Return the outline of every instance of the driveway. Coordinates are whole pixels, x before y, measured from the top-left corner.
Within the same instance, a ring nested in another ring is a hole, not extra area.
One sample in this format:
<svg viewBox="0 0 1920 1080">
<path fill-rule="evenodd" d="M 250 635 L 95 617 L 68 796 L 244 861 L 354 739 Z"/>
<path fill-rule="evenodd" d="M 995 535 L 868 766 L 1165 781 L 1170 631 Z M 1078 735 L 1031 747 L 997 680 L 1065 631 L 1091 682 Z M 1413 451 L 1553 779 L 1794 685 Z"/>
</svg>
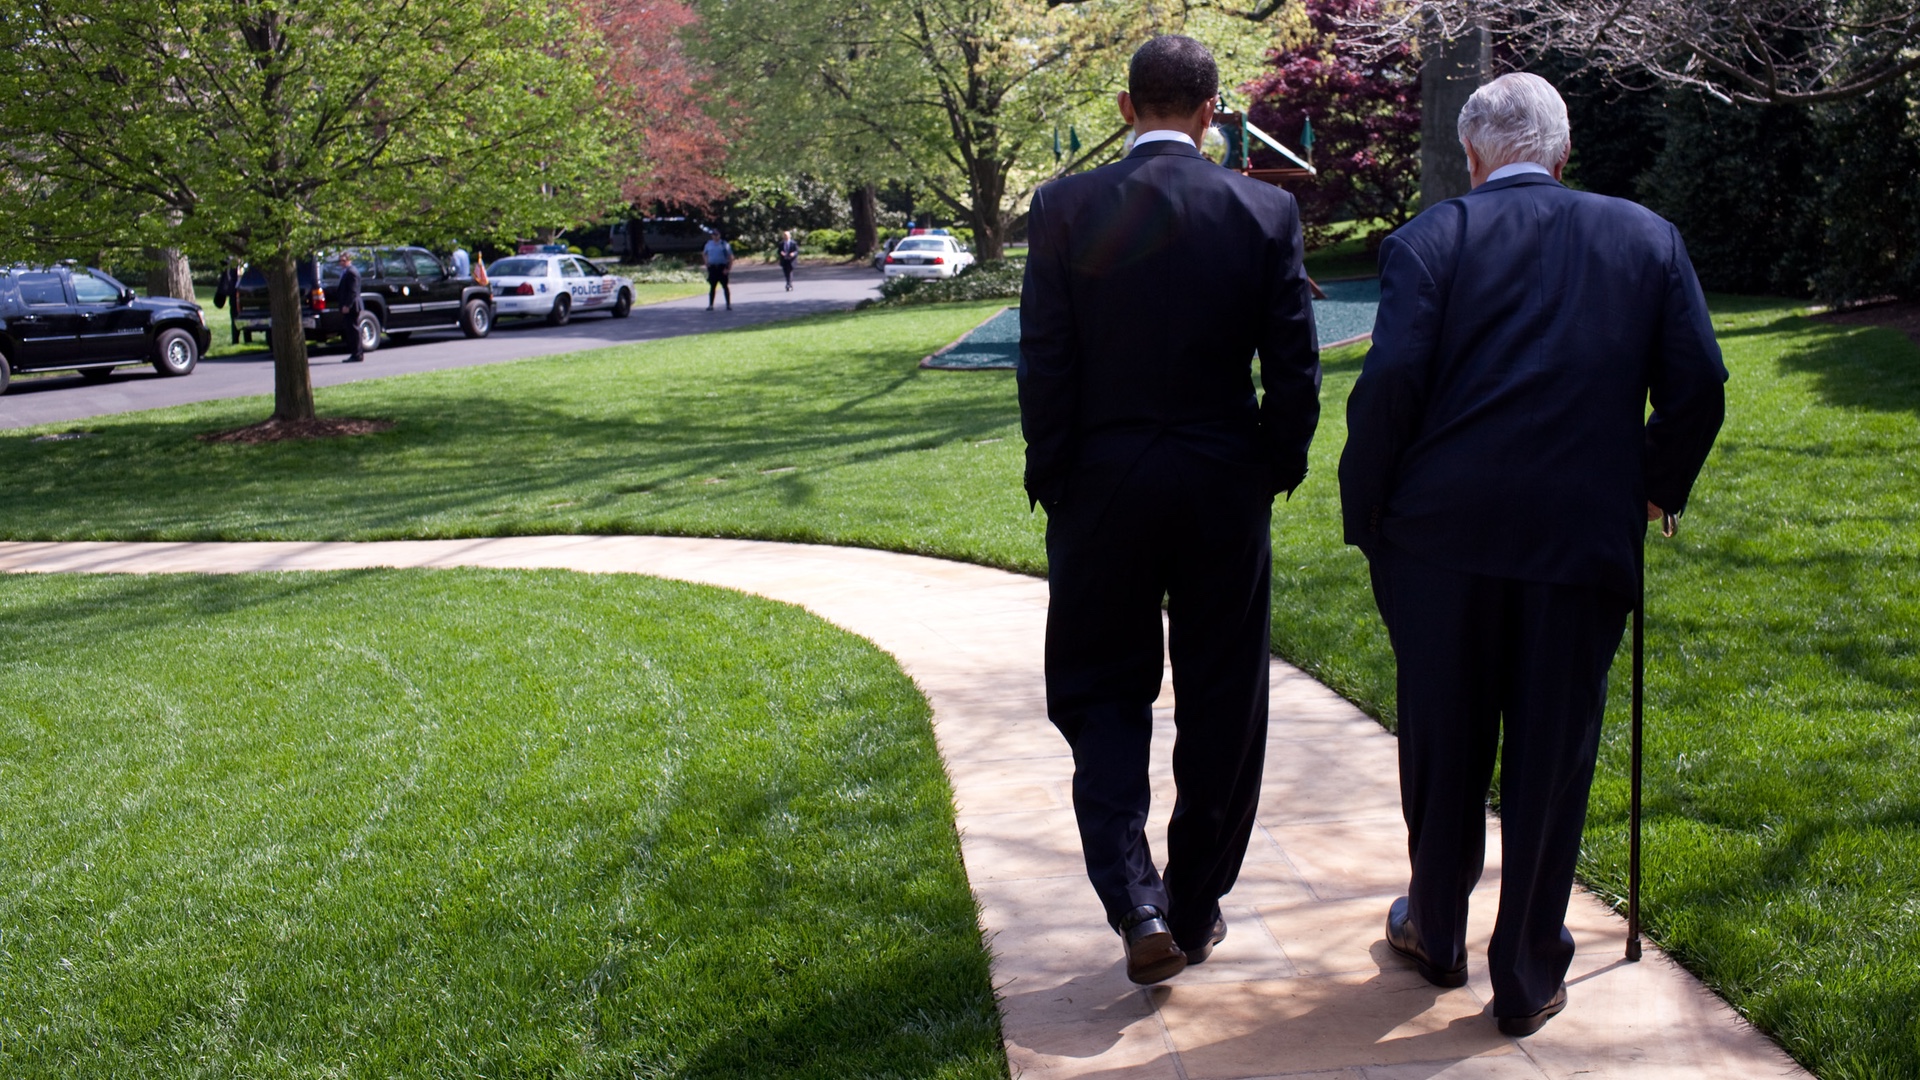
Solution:
<svg viewBox="0 0 1920 1080">
<path fill-rule="evenodd" d="M 386 344 L 359 365 L 343 365 L 345 349 L 327 344 L 310 353 L 312 383 L 316 388 L 369 378 L 486 364 L 746 326 L 806 315 L 845 310 L 876 294 L 882 277 L 864 266 L 801 267 L 793 293 L 785 292 L 778 267 L 754 265 L 737 269 L 733 278 L 734 311 L 707 312 L 705 296 L 637 307 L 625 321 L 597 314 L 582 316 L 563 328 L 529 320 L 505 320 L 486 340 L 468 340 L 455 331 L 420 335 L 405 344 Z M 202 360 L 193 374 L 183 378 L 163 378 L 149 368 L 124 368 L 104 383 L 86 383 L 77 375 L 18 378 L 0 399 L 0 430 L 173 405 L 273 393 L 273 361 L 264 353 Z"/>
</svg>

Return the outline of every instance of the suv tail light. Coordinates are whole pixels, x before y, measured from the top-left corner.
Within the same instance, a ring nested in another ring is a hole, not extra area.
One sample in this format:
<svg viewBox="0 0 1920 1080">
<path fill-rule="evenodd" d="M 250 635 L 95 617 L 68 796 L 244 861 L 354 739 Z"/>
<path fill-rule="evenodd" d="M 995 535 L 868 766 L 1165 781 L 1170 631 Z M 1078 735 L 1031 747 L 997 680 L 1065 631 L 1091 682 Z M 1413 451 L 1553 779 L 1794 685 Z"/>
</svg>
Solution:
<svg viewBox="0 0 1920 1080">
<path fill-rule="evenodd" d="M 323 288 L 316 288 L 310 292 L 309 297 L 312 308 L 315 312 L 323 312 L 327 310 L 326 296 Z"/>
<path fill-rule="evenodd" d="M 526 296 L 530 296 L 535 295 L 535 289 L 531 283 L 523 282 L 512 290 L 513 295 Z"/>
</svg>

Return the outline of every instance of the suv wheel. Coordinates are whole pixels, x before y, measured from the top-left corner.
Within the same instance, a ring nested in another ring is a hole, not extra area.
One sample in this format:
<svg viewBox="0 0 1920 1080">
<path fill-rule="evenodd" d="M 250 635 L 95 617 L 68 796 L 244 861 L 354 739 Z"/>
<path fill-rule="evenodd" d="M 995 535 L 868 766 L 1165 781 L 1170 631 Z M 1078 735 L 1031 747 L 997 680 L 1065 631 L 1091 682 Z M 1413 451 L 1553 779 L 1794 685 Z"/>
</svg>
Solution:
<svg viewBox="0 0 1920 1080">
<path fill-rule="evenodd" d="M 0 352 L 0 394 L 4 394 L 10 382 L 11 376 L 11 368 L 5 355 Z"/>
<path fill-rule="evenodd" d="M 162 331 L 156 340 L 153 366 L 162 376 L 183 376 L 189 374 L 196 366 L 199 358 L 197 345 L 192 335 L 181 329 L 175 328 Z"/>
<path fill-rule="evenodd" d="M 371 352 L 380 348 L 382 328 L 379 317 L 373 311 L 362 311 L 355 322 L 355 329 L 359 336 L 362 352 Z"/>
<path fill-rule="evenodd" d="M 546 319 L 547 323 L 552 326 L 564 326 L 570 319 L 570 297 L 564 293 L 556 297 L 554 304 Z"/>
<path fill-rule="evenodd" d="M 475 298 L 468 301 L 462 308 L 461 325 L 464 334 L 469 338 L 484 338 L 491 332 L 493 311 L 490 305 L 483 299 Z"/>
<path fill-rule="evenodd" d="M 611 310 L 612 317 L 617 319 L 629 317 L 633 306 L 633 297 L 630 291 L 625 288 L 621 289 Z"/>
</svg>

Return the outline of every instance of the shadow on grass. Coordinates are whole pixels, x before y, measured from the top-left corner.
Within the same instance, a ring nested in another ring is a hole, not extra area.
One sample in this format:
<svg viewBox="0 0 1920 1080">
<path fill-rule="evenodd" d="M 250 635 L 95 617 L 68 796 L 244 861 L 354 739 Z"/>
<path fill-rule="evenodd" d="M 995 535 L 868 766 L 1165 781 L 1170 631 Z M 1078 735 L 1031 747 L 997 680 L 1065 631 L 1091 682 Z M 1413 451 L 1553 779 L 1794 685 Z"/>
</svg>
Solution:
<svg viewBox="0 0 1920 1080">
<path fill-rule="evenodd" d="M 1776 324 L 1759 330 L 1779 337 L 1788 347 L 1779 359 L 1782 372 L 1811 374 L 1815 380 L 1815 390 L 1827 404 L 1847 408 L 1920 413 L 1920 347 L 1898 330 L 1833 325 L 1802 319 L 1793 325 Z"/>
<path fill-rule="evenodd" d="M 827 343 L 790 358 L 711 365 L 711 375 L 651 366 L 660 353 L 626 351 L 570 362 L 559 380 L 553 364 L 505 365 L 333 388 L 322 410 L 394 420 L 390 433 L 339 440 L 240 447 L 203 445 L 193 439 L 257 405 L 226 403 L 92 422 L 92 439 L 39 444 L 20 436 L 0 438 L 0 469 L 19 480 L 0 495 L 0 535 L 15 539 L 247 539 L 303 537 L 391 538 L 569 531 L 652 532 L 641 521 L 732 495 L 727 487 L 760 486 L 768 502 L 801 509 L 816 501 L 818 473 L 1002 433 L 1018 417 L 1009 379 L 931 386 L 915 365 L 925 349 Z M 777 353 L 782 337 L 771 332 L 765 344 Z"/>
</svg>

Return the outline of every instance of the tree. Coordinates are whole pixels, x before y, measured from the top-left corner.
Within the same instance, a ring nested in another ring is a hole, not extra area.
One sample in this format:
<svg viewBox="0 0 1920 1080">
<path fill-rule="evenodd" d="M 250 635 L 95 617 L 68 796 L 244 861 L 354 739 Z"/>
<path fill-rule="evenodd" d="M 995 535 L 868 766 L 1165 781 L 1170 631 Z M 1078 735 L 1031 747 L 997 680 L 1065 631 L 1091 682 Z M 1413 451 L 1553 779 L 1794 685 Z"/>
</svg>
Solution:
<svg viewBox="0 0 1920 1080">
<path fill-rule="evenodd" d="M 1254 74 L 1271 34 L 1209 7 L 1163 7 L 1148 0 L 1096 0 L 1055 8 L 1040 0 L 792 0 L 774 16 L 758 0 L 699 0 L 707 29 L 709 58 L 722 71 L 725 90 L 748 110 L 758 159 L 776 148 L 785 151 L 787 169 L 864 184 L 894 179 L 911 184 L 971 227 L 982 259 L 1000 258 L 1011 226 L 1038 184 L 1117 150 L 1123 133 L 1111 97 L 1124 83 L 1126 56 L 1155 31 L 1191 32 L 1215 47 L 1227 84 Z M 1071 128 L 1100 136 L 1075 160 L 1056 162 L 1052 154 L 1054 132 Z"/>
<path fill-rule="evenodd" d="M 1370 245 L 1410 218 L 1420 180 L 1421 114 L 1420 64 L 1410 44 L 1404 43 L 1396 50 L 1361 50 L 1341 36 L 1342 22 L 1356 11 L 1378 7 L 1380 0 L 1303 0 L 1308 28 L 1271 54 L 1271 71 L 1244 87 L 1253 102 L 1249 116 L 1260 128 L 1295 141 L 1310 118 L 1315 136 L 1313 159 L 1318 175 L 1292 189 L 1300 204 L 1311 243 L 1325 242 L 1328 224 L 1343 212 L 1384 223 L 1368 238 Z"/>
<path fill-rule="evenodd" d="M 730 117 L 710 115 L 704 107 L 712 91 L 712 72 L 688 52 L 685 36 L 697 29 L 698 15 L 681 0 L 584 0 L 583 13 L 589 28 L 606 46 L 606 60 L 601 95 L 611 114 L 623 195 L 631 205 L 707 205 L 726 195 L 731 187 L 723 175 L 729 137 L 738 126 Z"/>
<path fill-rule="evenodd" d="M 1553 53 L 1574 58 L 1629 85 L 1692 86 L 1727 104 L 1806 104 L 1844 100 L 1864 95 L 1920 70 L 1920 7 L 1907 0 L 1410 0 L 1352 20 L 1348 26 L 1385 48 L 1436 31 L 1450 38 L 1482 24 L 1494 31 L 1502 48 L 1522 64 Z"/>
<path fill-rule="evenodd" d="M 314 410 L 300 310 L 297 261 L 322 248 L 378 240 L 515 235 L 541 221 L 575 220 L 614 202 L 604 118 L 592 77 L 599 51 L 570 0 L 470 0 L 449 4 L 411 0 L 28 0 L 0 15 L 0 155 L 25 190 L 0 189 L 1 237 L 62 241 L 91 234 L 240 255 L 265 270 L 269 284 L 278 421 L 311 420 Z M 154 210 L 133 222 L 101 219 L 102 211 Z"/>
</svg>

